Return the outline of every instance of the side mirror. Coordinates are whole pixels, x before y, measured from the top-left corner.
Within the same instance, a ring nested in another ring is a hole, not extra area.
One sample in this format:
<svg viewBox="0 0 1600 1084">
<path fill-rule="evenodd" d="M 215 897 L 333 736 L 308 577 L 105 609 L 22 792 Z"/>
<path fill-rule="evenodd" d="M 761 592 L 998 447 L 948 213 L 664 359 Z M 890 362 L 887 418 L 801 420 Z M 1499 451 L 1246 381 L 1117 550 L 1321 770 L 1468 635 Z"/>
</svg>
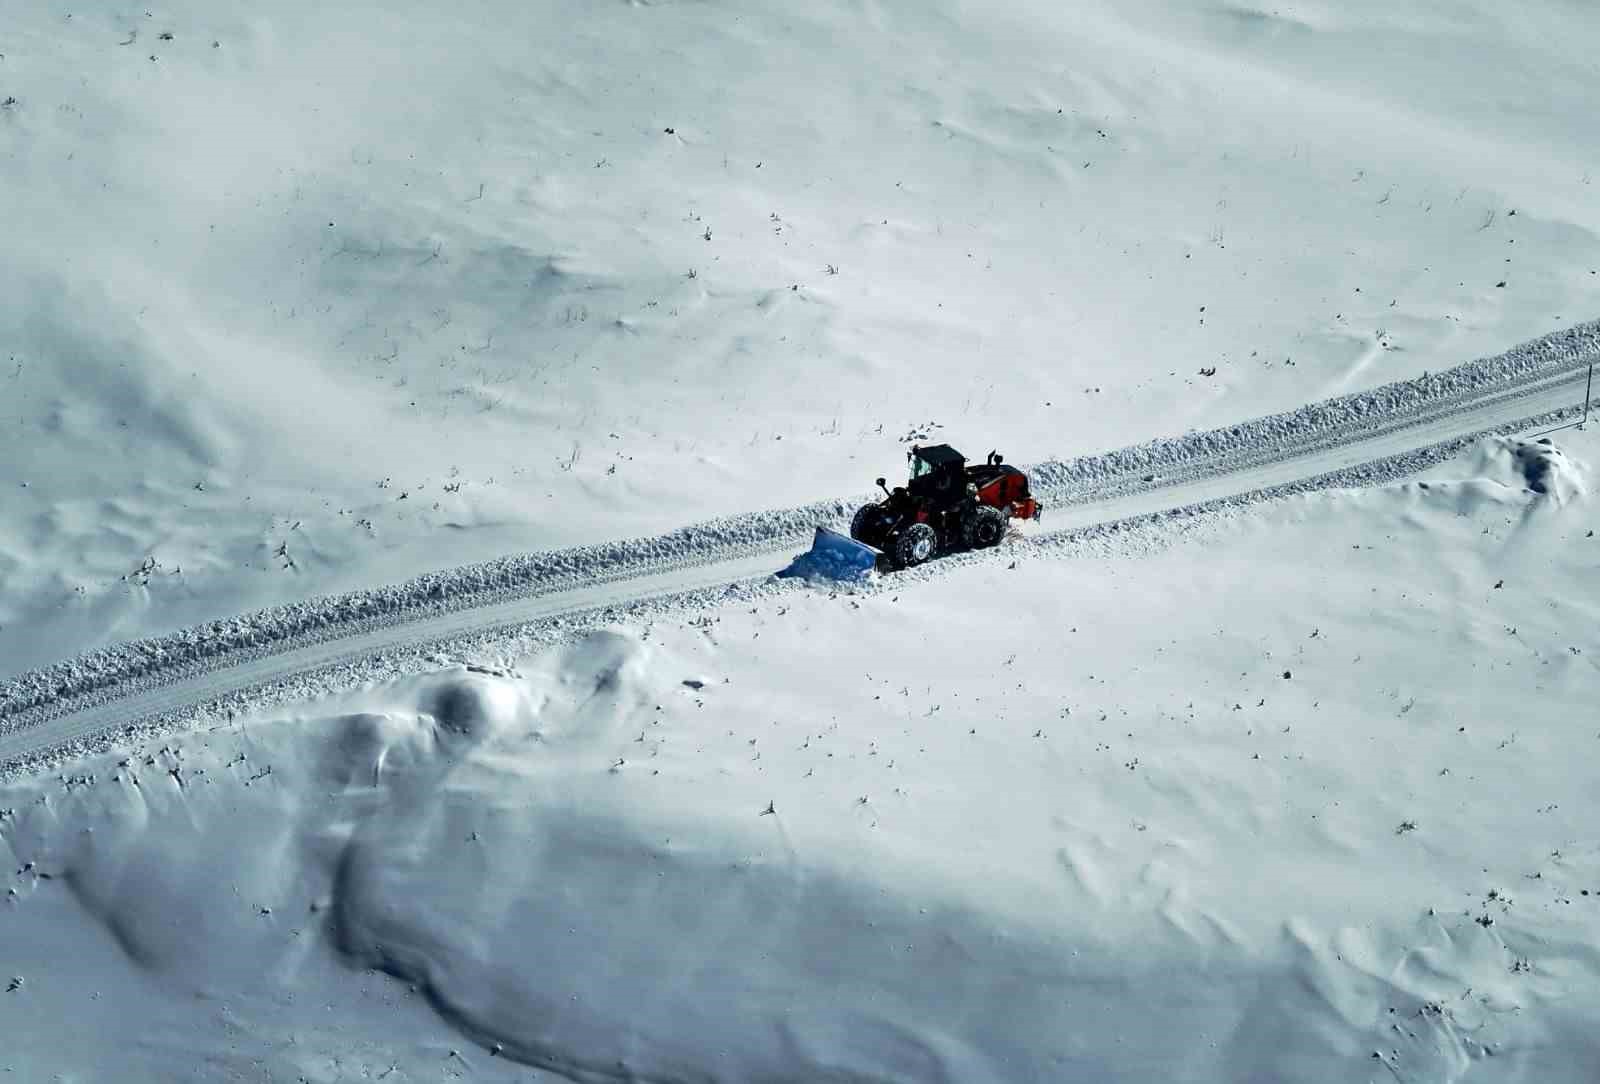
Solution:
<svg viewBox="0 0 1600 1084">
<path fill-rule="evenodd" d="M 884 490 L 887 496 L 889 492 L 886 483 L 886 478 L 880 477 L 875 480 L 876 485 Z"/>
</svg>

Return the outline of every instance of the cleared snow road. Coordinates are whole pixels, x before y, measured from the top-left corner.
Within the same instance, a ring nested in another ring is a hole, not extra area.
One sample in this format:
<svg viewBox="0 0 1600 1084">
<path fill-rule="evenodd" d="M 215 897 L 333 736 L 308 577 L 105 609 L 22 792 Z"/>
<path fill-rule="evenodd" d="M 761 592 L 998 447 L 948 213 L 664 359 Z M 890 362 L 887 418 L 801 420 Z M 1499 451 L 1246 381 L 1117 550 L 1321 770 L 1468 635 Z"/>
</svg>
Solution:
<svg viewBox="0 0 1600 1084">
<path fill-rule="evenodd" d="M 731 557 L 710 561 L 683 560 L 661 568 L 407 620 L 402 617 L 379 627 L 310 642 L 291 641 L 256 657 L 225 658 L 210 666 L 146 676 L 123 687 L 95 690 L 91 702 L 57 711 L 31 710 L 0 718 L 0 772 L 22 771 L 60 751 L 225 697 L 410 645 L 523 625 L 553 617 L 628 605 L 651 599 L 765 579 L 782 564 L 782 556 L 807 544 L 808 532 L 763 539 Z M 1581 408 L 1586 370 L 1581 361 L 1526 384 L 1492 389 L 1469 399 L 1374 418 L 1359 431 L 1325 432 L 1294 444 L 1236 450 L 1191 463 L 1166 477 L 1136 476 L 1102 481 L 1089 492 L 1052 492 L 1042 537 L 1219 502 L 1256 498 L 1365 465 L 1388 467 L 1375 473 L 1390 478 L 1414 468 L 1418 451 L 1444 450 L 1466 438 L 1489 432 L 1523 433 L 1556 413 Z"/>
<path fill-rule="evenodd" d="M 1370 464 L 1377 464 L 1429 448 L 1493 432 L 1517 434 L 1549 422 L 1549 414 L 1582 407 L 1587 366 L 1574 366 L 1570 370 L 1436 411 L 1429 411 L 1401 419 L 1375 419 L 1364 433 L 1334 435 L 1291 448 L 1267 448 L 1255 454 L 1202 464 L 1169 481 L 1158 477 L 1151 483 L 1126 483 L 1122 492 L 1101 491 L 1090 499 L 1050 511 L 1049 526 L 1053 533 L 1260 493 L 1265 497 L 1284 486 Z"/>
</svg>

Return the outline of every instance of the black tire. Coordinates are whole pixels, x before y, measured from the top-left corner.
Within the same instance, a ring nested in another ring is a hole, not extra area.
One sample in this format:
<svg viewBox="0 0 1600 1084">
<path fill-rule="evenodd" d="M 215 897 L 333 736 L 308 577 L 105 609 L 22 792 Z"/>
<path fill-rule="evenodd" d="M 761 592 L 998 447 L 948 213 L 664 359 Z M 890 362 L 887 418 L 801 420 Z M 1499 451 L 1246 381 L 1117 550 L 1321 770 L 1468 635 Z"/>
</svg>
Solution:
<svg viewBox="0 0 1600 1084">
<path fill-rule="evenodd" d="M 879 522 L 879 510 L 877 506 L 869 504 L 861 507 L 854 514 L 850 527 L 850 536 L 855 540 L 876 547 Z"/>
<path fill-rule="evenodd" d="M 987 505 L 980 505 L 964 521 L 962 526 L 963 540 L 968 547 L 974 549 L 989 548 L 999 544 L 1007 530 L 1007 517 L 1000 509 Z"/>
<path fill-rule="evenodd" d="M 915 523 L 902 530 L 894 544 L 894 555 L 897 565 L 901 568 L 911 568 L 928 560 L 936 554 L 938 547 L 938 541 L 936 533 L 932 527 L 925 523 Z"/>
</svg>

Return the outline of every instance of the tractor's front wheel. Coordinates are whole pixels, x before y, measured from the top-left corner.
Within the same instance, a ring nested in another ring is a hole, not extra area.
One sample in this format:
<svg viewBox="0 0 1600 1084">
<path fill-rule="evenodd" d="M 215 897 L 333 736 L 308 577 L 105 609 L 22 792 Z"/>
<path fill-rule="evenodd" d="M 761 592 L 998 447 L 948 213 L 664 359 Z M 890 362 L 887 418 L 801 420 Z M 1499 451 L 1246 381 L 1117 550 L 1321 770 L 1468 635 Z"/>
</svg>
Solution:
<svg viewBox="0 0 1600 1084">
<path fill-rule="evenodd" d="M 987 548 L 997 545 L 1003 538 L 1007 528 L 1007 516 L 998 508 L 987 505 L 979 505 L 963 524 L 963 537 L 967 546 L 974 549 Z"/>
<path fill-rule="evenodd" d="M 934 555 L 937 549 L 937 535 L 933 528 L 925 523 L 914 523 L 901 532 L 895 543 L 894 554 L 897 564 L 902 568 L 910 568 L 925 562 Z"/>
</svg>

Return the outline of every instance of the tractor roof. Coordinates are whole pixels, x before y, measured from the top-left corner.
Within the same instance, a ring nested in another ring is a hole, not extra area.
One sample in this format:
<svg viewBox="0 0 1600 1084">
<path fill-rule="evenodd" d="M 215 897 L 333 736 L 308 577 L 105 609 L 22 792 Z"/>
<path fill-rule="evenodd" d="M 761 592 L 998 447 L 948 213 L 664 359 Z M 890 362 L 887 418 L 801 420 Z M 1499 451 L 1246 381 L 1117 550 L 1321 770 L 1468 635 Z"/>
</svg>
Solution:
<svg viewBox="0 0 1600 1084">
<path fill-rule="evenodd" d="M 950 464 L 961 465 L 965 464 L 965 456 L 946 443 L 936 445 L 915 447 L 911 450 L 916 457 L 936 468 Z"/>
</svg>

